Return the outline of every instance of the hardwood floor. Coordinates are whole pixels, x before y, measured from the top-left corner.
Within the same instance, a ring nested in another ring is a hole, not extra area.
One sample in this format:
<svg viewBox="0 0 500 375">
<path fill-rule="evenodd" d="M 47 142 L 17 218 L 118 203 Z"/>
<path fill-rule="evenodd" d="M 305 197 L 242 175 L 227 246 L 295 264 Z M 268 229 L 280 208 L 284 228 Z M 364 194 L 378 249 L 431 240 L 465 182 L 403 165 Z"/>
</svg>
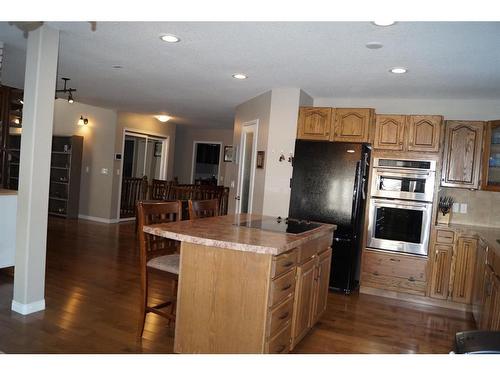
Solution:
<svg viewBox="0 0 500 375">
<path fill-rule="evenodd" d="M 9 353 L 172 353 L 174 329 L 167 326 L 166 320 L 153 314 L 148 316 L 142 341 L 136 341 L 139 295 L 139 259 L 133 223 L 106 225 L 82 220 L 77 221 L 49 218 L 46 283 L 46 310 L 26 317 L 10 311 L 12 295 L 12 271 L 6 270 L 0 271 L 0 350 Z M 298 353 L 447 353 L 451 350 L 455 332 L 475 328 L 470 315 L 444 309 L 399 302 L 391 299 L 365 295 L 346 296 L 330 293 L 328 300 L 328 308 L 320 322 L 294 350 Z M 153 278 L 151 285 L 153 290 L 152 297 L 163 300 L 162 291 L 171 289 L 158 278 Z"/>
</svg>

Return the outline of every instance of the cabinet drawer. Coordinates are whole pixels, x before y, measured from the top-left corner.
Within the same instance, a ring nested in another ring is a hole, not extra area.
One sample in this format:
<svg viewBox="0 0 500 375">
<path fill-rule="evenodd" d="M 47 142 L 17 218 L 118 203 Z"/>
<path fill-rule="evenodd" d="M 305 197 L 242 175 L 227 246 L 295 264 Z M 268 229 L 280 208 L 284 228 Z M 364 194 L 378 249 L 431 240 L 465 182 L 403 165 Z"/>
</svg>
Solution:
<svg viewBox="0 0 500 375">
<path fill-rule="evenodd" d="M 301 264 L 306 261 L 314 255 L 326 249 L 332 245 L 332 241 L 333 237 L 331 233 L 329 234 L 312 240 L 298 247 L 298 264 Z"/>
<path fill-rule="evenodd" d="M 284 328 L 291 321 L 293 310 L 293 297 L 290 297 L 270 311 L 268 322 L 268 337 L 272 337 L 277 332 Z"/>
<path fill-rule="evenodd" d="M 453 244 L 454 242 L 454 233 L 453 231 L 443 230 L 437 230 L 436 238 L 436 242 L 438 243 L 449 244 Z"/>
<path fill-rule="evenodd" d="M 426 281 L 426 259 L 421 259 L 414 257 L 408 257 L 395 254 L 389 254 L 366 251 L 363 260 L 363 271 L 369 274 L 378 275 L 382 275 L 401 278 L 411 281 Z"/>
<path fill-rule="evenodd" d="M 397 277 L 383 275 L 365 272 L 362 272 L 362 285 L 366 287 L 371 287 L 381 289 L 394 291 L 418 295 L 425 296 L 427 284 L 423 281 L 413 281 L 408 279 Z"/>
<path fill-rule="evenodd" d="M 273 278 L 280 275 L 285 273 L 290 270 L 297 265 L 297 258 L 298 252 L 296 248 L 290 251 L 273 258 L 272 265 L 271 273 L 271 277 Z"/>
<path fill-rule="evenodd" d="M 270 354 L 276 354 L 287 353 L 289 352 L 291 336 L 291 324 L 288 324 L 285 328 L 276 334 L 266 345 L 266 352 Z"/>
<path fill-rule="evenodd" d="M 277 278 L 271 282 L 270 292 L 269 297 L 269 306 L 271 307 L 282 301 L 288 297 L 294 294 L 296 281 L 295 277 L 296 273 L 295 269 Z"/>
</svg>

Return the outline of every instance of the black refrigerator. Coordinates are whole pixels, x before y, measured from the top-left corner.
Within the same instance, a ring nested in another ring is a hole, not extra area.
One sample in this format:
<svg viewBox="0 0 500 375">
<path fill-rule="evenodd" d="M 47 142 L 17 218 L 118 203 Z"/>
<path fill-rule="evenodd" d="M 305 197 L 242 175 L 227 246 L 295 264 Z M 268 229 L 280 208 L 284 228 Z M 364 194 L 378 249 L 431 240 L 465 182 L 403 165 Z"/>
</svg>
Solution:
<svg viewBox="0 0 500 375">
<path fill-rule="evenodd" d="M 289 214 L 290 218 L 337 224 L 332 245 L 333 252 L 330 279 L 330 288 L 347 294 L 356 289 L 359 278 L 359 265 L 365 206 L 370 156 L 370 149 L 368 145 L 356 143 L 340 143 L 297 140 L 295 145 Z"/>
</svg>

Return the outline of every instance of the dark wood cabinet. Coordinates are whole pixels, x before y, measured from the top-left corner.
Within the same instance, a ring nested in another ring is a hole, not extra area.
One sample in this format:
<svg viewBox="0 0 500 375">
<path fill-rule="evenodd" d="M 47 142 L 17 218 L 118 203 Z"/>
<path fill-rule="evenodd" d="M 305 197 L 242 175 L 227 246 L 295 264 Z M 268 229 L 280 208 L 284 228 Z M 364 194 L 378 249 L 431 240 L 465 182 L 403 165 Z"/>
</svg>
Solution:
<svg viewBox="0 0 500 375">
<path fill-rule="evenodd" d="M 496 121 L 491 121 L 486 124 L 484 134 L 484 142 L 482 162 L 482 173 L 481 190 L 500 191 L 500 120 L 494 120 Z"/>
<path fill-rule="evenodd" d="M 443 166 L 441 184 L 442 186 L 475 189 L 479 188 L 480 167 L 484 122 L 478 121 L 446 121 L 445 134 L 445 142 L 443 160 Z"/>
<path fill-rule="evenodd" d="M 343 142 L 366 143 L 371 142 L 370 135 L 374 114 L 374 109 L 364 108 L 334 108 L 333 131 L 330 140 L 336 142 Z"/>
<path fill-rule="evenodd" d="M 332 123 L 332 108 L 320 107 L 301 107 L 299 110 L 299 116 L 297 130 L 297 139 L 326 141 L 330 139 L 330 134 Z"/>
</svg>

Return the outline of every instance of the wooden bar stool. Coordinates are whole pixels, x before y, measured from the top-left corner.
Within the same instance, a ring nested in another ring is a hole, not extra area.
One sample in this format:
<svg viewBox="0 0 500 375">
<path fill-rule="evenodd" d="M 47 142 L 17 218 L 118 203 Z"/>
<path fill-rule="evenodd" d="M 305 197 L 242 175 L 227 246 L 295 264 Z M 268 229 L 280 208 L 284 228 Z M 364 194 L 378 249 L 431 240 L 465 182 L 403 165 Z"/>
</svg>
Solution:
<svg viewBox="0 0 500 375">
<path fill-rule="evenodd" d="M 210 199 L 208 200 L 189 200 L 189 218 L 190 220 L 215 216 L 219 216 L 219 199 Z"/>
<path fill-rule="evenodd" d="M 140 201 L 137 205 L 137 215 L 139 223 L 140 262 L 141 272 L 141 299 L 140 318 L 138 328 L 138 338 L 142 337 L 147 313 L 155 313 L 168 319 L 168 322 L 175 321 L 175 306 L 176 300 L 179 269 L 179 242 L 143 232 L 143 226 L 148 225 L 182 220 L 181 205 L 181 201 L 161 202 L 146 202 Z M 173 298 L 169 301 L 164 302 L 153 306 L 148 306 L 148 272 L 152 269 L 162 271 L 166 278 L 171 281 Z M 161 310 L 166 307 L 170 307 L 169 311 Z"/>
</svg>

